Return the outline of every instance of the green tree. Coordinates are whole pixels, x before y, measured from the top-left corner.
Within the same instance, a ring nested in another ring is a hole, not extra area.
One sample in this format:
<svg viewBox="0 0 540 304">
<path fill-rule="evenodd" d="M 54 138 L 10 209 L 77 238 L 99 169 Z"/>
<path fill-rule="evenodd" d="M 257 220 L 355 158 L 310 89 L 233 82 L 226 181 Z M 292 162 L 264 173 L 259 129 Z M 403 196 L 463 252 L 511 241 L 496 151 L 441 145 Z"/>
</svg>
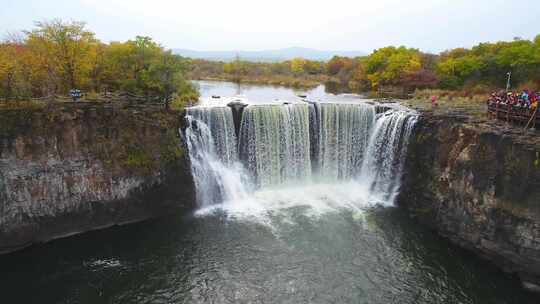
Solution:
<svg viewBox="0 0 540 304">
<path fill-rule="evenodd" d="M 224 73 L 228 74 L 233 75 L 233 80 L 239 82 L 246 75 L 248 71 L 248 67 L 249 63 L 246 62 L 241 60 L 239 56 L 236 56 L 235 60 L 231 62 L 224 64 L 223 69 Z"/>
<path fill-rule="evenodd" d="M 443 87 L 450 88 L 457 88 L 463 85 L 469 77 L 470 78 L 473 74 L 478 76 L 480 71 L 484 68 L 484 63 L 479 57 L 469 54 L 461 57 L 455 58 L 449 58 L 445 60 L 440 62 L 438 66 L 438 72 L 441 79 L 441 83 Z"/>
<path fill-rule="evenodd" d="M 150 81 L 149 86 L 153 92 L 161 97 L 167 104 L 174 98 L 179 98 L 183 101 L 188 101 L 194 96 L 195 88 L 190 83 L 185 80 L 184 76 L 189 64 L 185 59 L 180 56 L 172 54 L 171 50 L 164 52 L 159 61 L 154 62 L 150 67 Z"/>
</svg>

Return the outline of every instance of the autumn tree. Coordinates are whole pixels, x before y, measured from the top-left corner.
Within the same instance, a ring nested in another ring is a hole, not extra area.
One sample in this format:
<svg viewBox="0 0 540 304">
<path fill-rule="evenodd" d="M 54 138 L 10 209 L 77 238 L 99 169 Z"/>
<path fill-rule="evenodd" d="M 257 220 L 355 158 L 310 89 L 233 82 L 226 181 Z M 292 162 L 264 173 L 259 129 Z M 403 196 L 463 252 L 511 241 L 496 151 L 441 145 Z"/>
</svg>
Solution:
<svg viewBox="0 0 540 304">
<path fill-rule="evenodd" d="M 249 67 L 248 69 L 249 63 L 244 61 L 238 56 L 236 56 L 235 60 L 231 62 L 226 63 L 223 67 L 223 71 L 227 74 L 233 75 L 233 80 L 237 82 L 241 80 L 243 76 L 245 76 L 249 69 Z"/>
<path fill-rule="evenodd" d="M 96 41 L 93 32 L 86 30 L 84 22 L 66 22 L 56 19 L 57 20 L 38 22 L 36 24 L 36 28 L 27 32 L 26 43 L 30 50 L 42 58 L 42 68 L 46 69 L 49 78 L 49 82 L 55 82 L 59 80 L 59 87 L 54 91 L 66 92 L 70 89 L 80 87 L 81 84 L 86 81 L 89 74 L 89 67 L 87 62 L 91 47 Z"/>
<path fill-rule="evenodd" d="M 381 85 L 399 85 L 401 80 L 405 78 L 406 75 L 415 73 L 422 68 L 421 53 L 416 49 L 410 49 L 402 46 L 400 47 L 392 47 L 381 48 L 377 50 L 366 59 L 366 72 L 373 88 L 377 88 Z"/>
<path fill-rule="evenodd" d="M 293 74 L 298 75 L 303 74 L 305 71 L 305 67 L 307 63 L 307 62 L 305 59 L 301 58 L 295 58 L 290 61 L 290 69 Z"/>
<path fill-rule="evenodd" d="M 14 95 L 16 84 L 19 65 L 18 63 L 17 50 L 18 46 L 12 43 L 6 42 L 0 44 L 0 90 L 1 94 L 4 98 L 9 99 Z"/>
<path fill-rule="evenodd" d="M 16 37 L 12 36 L 0 43 L 0 97 L 7 99 L 48 96 L 55 94 L 66 94 L 71 88 L 78 88 L 87 91 L 125 91 L 170 100 L 176 96 L 188 96 L 196 99 L 197 90 L 184 76 L 189 66 L 189 60 L 173 54 L 148 37 L 138 36 L 125 42 L 103 43 L 96 39 L 94 33 L 86 29 L 85 24 L 81 22 L 64 22 L 60 20 L 51 21 L 37 22 L 35 28 Z"/>
</svg>

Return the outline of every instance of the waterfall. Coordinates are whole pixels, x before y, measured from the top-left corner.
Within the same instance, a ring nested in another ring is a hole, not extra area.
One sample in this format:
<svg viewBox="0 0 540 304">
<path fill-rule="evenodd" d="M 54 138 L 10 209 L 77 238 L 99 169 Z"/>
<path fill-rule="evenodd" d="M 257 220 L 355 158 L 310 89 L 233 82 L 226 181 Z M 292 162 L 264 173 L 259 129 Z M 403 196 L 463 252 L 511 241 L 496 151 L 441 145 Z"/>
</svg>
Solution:
<svg viewBox="0 0 540 304">
<path fill-rule="evenodd" d="M 221 107 L 195 107 L 187 109 L 187 114 L 190 116 L 200 124 L 203 124 L 207 127 L 213 142 L 211 146 L 220 160 L 226 164 L 231 164 L 237 160 L 237 142 L 234 127 L 232 112 L 231 108 L 223 106 Z"/>
<path fill-rule="evenodd" d="M 365 148 L 368 142 L 371 129 L 375 121 L 375 106 L 368 104 L 352 104 L 325 103 L 317 105 L 319 123 L 318 130 L 319 134 L 318 143 L 318 168 L 321 179 L 330 181 L 340 179 L 349 179 L 355 176 L 359 171 L 361 166 Z"/>
<path fill-rule="evenodd" d="M 286 183 L 305 182 L 311 175 L 309 124 L 309 106 L 305 104 L 289 104 L 287 105 L 273 105 L 261 106 L 255 105 L 249 106 L 244 109 L 240 130 L 240 154 L 248 170 L 259 187 L 277 185 Z"/>
<path fill-rule="evenodd" d="M 254 190 L 271 188 L 274 192 L 284 186 L 296 186 L 315 184 L 325 185 L 354 183 L 368 201 L 392 204 L 399 190 L 408 143 L 418 116 L 406 109 L 382 107 L 369 103 L 295 103 L 289 104 L 246 105 L 243 109 L 240 121 L 235 122 L 231 108 L 223 105 L 210 107 L 193 107 L 188 109 L 186 118 L 188 123 L 185 133 L 199 205 L 204 207 L 227 201 L 238 201 L 249 197 Z M 236 137 L 235 126 L 240 128 Z"/>
<path fill-rule="evenodd" d="M 316 104 L 311 103 L 309 106 L 309 128 L 310 150 L 310 156 L 312 164 L 311 169 L 313 174 L 318 174 L 319 137 L 319 119 L 317 111 Z"/>
<path fill-rule="evenodd" d="M 243 198 L 247 195 L 247 180 L 242 168 L 237 159 L 237 143 L 231 109 L 227 107 L 195 107 L 188 108 L 186 117 L 188 125 L 185 131 L 185 135 L 190 157 L 192 174 L 196 188 L 197 200 L 200 206 L 207 206 L 229 200 L 235 200 Z"/>
<path fill-rule="evenodd" d="M 399 190 L 402 175 L 402 171 L 409 141 L 414 126 L 417 120 L 417 116 L 402 110 L 390 110 L 382 113 L 377 119 L 366 148 L 365 157 L 362 163 L 359 180 L 369 188 L 369 192 L 379 197 L 379 200 L 393 202 Z"/>
</svg>

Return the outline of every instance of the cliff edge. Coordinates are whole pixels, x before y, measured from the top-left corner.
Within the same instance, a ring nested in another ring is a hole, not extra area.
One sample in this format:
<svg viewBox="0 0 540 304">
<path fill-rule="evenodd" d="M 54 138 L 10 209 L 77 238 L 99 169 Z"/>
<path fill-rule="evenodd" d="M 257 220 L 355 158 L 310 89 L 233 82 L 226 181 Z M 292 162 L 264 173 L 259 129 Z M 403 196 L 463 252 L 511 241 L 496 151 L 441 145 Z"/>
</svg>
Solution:
<svg viewBox="0 0 540 304">
<path fill-rule="evenodd" d="M 506 271 L 518 274 L 527 289 L 540 291 L 540 137 L 538 132 L 524 131 L 522 127 L 505 126 L 503 122 L 487 121 L 474 121 L 465 115 L 424 112 L 416 128 L 415 135 L 410 142 L 402 191 L 398 200 L 400 205 L 406 207 L 414 217 L 437 230 L 440 234 L 455 243 L 492 261 Z"/>
<path fill-rule="evenodd" d="M 178 130 L 182 121 L 178 112 L 169 111 L 157 106 L 132 106 L 121 103 L 102 104 L 98 103 L 64 103 L 45 106 L 8 109 L 0 109 L 0 253 L 10 252 L 32 244 L 91 230 L 157 217 L 193 207 L 193 183 L 189 169 L 189 164 Z"/>
</svg>

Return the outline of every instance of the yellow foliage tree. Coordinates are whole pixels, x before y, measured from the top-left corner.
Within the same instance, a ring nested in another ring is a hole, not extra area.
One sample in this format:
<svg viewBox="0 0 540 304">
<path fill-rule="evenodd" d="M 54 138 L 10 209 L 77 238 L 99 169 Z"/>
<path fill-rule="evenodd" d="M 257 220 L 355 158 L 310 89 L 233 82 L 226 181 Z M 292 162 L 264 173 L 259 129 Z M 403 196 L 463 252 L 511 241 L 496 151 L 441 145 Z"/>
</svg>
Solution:
<svg viewBox="0 0 540 304">
<path fill-rule="evenodd" d="M 59 91 L 66 92 L 70 89 L 77 88 L 86 81 L 89 74 L 89 66 L 88 62 L 91 45 L 97 42 L 93 33 L 85 29 L 85 24 L 81 22 L 72 22 L 66 23 L 60 20 L 51 20 L 53 21 L 37 22 L 34 30 L 27 32 L 27 46 L 34 52 L 43 57 L 45 66 L 48 72 L 51 81 L 57 82 L 59 79 Z"/>
<path fill-rule="evenodd" d="M 306 66 L 307 62 L 308 61 L 302 58 L 295 58 L 290 61 L 290 68 L 293 73 L 297 75 L 303 74 L 305 71 L 304 67 Z"/>
<path fill-rule="evenodd" d="M 159 99 L 169 101 L 175 96 L 189 96 L 184 98 L 192 99 L 198 95 L 196 88 L 184 79 L 184 75 L 188 68 L 189 61 L 166 50 L 149 37 L 139 36 L 126 42 L 103 43 L 96 39 L 94 33 L 86 29 L 84 22 L 64 22 L 60 20 L 37 22 L 34 29 L 23 32 L 24 36 L 17 40 L 9 39 L 0 43 L 0 98 L 9 99 L 25 97 L 34 97 L 49 96 L 53 94 L 66 94 L 70 90 L 76 88 L 85 91 L 121 90 L 153 97 L 153 100 Z"/>
</svg>

